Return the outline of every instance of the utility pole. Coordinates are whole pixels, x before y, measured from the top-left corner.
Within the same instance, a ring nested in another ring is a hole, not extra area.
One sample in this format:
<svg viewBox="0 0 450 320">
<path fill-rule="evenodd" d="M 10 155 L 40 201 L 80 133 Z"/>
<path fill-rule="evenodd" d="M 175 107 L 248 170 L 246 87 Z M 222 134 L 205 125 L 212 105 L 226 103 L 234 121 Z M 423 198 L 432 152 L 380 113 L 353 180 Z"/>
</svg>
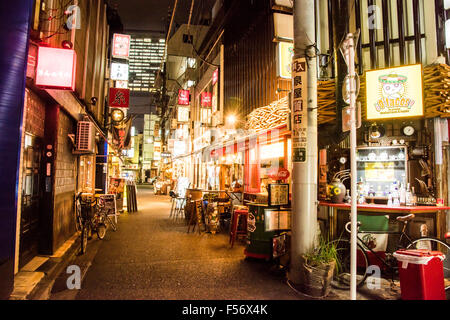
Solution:
<svg viewBox="0 0 450 320">
<path fill-rule="evenodd" d="M 356 158 L 357 136 L 356 130 L 357 124 L 356 105 L 357 91 L 355 61 L 355 47 L 358 39 L 356 39 L 354 34 L 349 33 L 342 45 L 341 50 L 348 67 L 349 86 L 350 106 L 350 147 L 351 169 L 351 250 L 350 275 L 351 273 L 350 284 L 350 300 L 356 300 L 357 286 L 356 284 L 357 278 L 356 270 L 357 272 L 357 165 Z M 360 36 L 357 34 L 356 38 Z"/>
<path fill-rule="evenodd" d="M 294 0 L 294 54 L 293 73 L 294 83 L 292 109 L 293 128 L 292 142 L 293 147 L 292 198 L 292 218 L 291 263 L 288 277 L 290 282 L 302 290 L 303 279 L 301 268 L 303 261 L 302 255 L 314 249 L 317 229 L 317 199 L 318 161 L 317 114 L 317 61 L 315 45 L 316 34 L 315 29 L 315 0 Z M 305 71 L 302 66 L 306 66 Z"/>
</svg>

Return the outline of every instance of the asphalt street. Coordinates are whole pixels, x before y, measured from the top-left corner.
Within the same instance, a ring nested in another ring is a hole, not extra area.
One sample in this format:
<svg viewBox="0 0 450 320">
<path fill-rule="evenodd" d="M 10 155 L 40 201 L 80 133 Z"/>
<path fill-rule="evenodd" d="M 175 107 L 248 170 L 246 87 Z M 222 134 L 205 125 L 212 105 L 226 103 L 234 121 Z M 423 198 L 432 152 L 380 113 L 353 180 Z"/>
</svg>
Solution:
<svg viewBox="0 0 450 320">
<path fill-rule="evenodd" d="M 302 298 L 286 285 L 284 275 L 269 262 L 244 260 L 244 243 L 236 242 L 234 248 L 230 249 L 227 233 L 209 234 L 187 233 L 187 227 L 182 220 L 176 222 L 169 218 L 170 208 L 170 199 L 166 196 L 157 196 L 147 187 L 138 187 L 138 206 L 139 212 L 131 214 L 122 214 L 119 219 L 119 229 L 115 232 L 109 229 L 104 240 L 97 240 L 95 235 L 90 241 L 85 255 L 77 257 L 73 263 L 81 266 L 83 279 L 81 290 L 67 290 L 66 285 L 67 274 L 61 274 L 52 291 L 51 299 L 149 299 L 168 300 L 191 299 L 199 300 L 276 299 L 298 299 Z"/>
<path fill-rule="evenodd" d="M 138 213 L 120 214 L 117 232 L 109 229 L 104 240 L 98 240 L 95 236 L 89 241 L 86 254 L 77 256 L 69 263 L 80 267 L 82 281 L 80 289 L 69 290 L 66 283 L 70 275 L 63 271 L 55 281 L 50 296 L 50 300 L 244 300 L 306 300 L 311 299 L 287 286 L 285 273 L 273 263 L 259 260 L 245 259 L 243 242 L 236 242 L 232 249 L 228 242 L 228 233 L 209 234 L 187 233 L 187 227 L 183 220 L 175 221 L 169 218 L 171 202 L 169 196 L 156 196 L 149 187 L 141 186 L 138 190 Z M 381 290 L 358 292 L 358 299 L 398 299 L 398 289 L 393 292 L 388 281 L 384 281 Z M 326 299 L 335 300 L 349 300 L 349 291 L 333 290 Z"/>
</svg>

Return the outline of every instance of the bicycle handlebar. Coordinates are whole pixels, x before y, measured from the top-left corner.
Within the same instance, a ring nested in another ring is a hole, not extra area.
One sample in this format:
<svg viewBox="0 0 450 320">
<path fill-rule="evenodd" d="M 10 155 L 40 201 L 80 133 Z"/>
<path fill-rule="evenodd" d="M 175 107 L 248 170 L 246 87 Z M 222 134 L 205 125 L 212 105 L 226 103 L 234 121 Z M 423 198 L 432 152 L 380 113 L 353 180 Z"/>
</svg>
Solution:
<svg viewBox="0 0 450 320">
<path fill-rule="evenodd" d="M 350 230 L 351 222 L 348 222 L 345 226 L 346 231 L 349 233 L 351 233 L 351 228 Z M 357 229 L 359 232 L 359 227 L 361 226 L 361 222 L 358 221 L 357 224 Z"/>
</svg>

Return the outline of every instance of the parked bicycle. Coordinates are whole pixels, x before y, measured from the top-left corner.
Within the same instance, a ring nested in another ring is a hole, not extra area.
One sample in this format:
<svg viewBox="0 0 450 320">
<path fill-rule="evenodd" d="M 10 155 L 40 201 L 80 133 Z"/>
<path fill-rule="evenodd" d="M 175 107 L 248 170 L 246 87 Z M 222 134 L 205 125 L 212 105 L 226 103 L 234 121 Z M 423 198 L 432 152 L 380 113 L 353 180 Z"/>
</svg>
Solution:
<svg viewBox="0 0 450 320">
<path fill-rule="evenodd" d="M 76 217 L 78 228 L 81 232 L 81 253 L 85 254 L 88 240 L 92 235 L 95 232 L 100 240 L 104 239 L 106 233 L 107 227 L 105 221 L 105 214 L 100 213 L 98 209 L 97 202 L 97 198 L 92 194 L 78 193 L 75 200 L 76 208 Z"/>
<path fill-rule="evenodd" d="M 369 258 L 369 251 L 376 261 L 394 278 L 398 271 L 398 260 L 393 256 L 393 252 L 374 252 L 375 246 L 370 236 L 365 236 L 361 237 L 360 235 L 380 234 L 395 235 L 400 236 L 394 252 L 400 249 L 424 249 L 432 251 L 440 251 L 445 255 L 444 266 L 444 274 L 449 278 L 450 270 L 450 247 L 446 242 L 450 237 L 450 232 L 447 233 L 444 240 L 426 236 L 413 240 L 406 234 L 407 224 L 415 218 L 414 214 L 399 217 L 395 219 L 403 224 L 401 232 L 395 231 L 383 231 L 379 232 L 369 231 L 360 231 L 361 222 L 358 222 L 357 251 L 357 287 L 363 286 L 368 276 Z M 350 288 L 350 260 L 351 252 L 349 239 L 334 240 L 338 253 L 339 262 L 333 278 L 332 284 L 335 288 L 346 289 Z M 351 221 L 345 225 L 345 230 L 350 234 Z M 450 289 L 449 285 L 446 290 Z"/>
</svg>

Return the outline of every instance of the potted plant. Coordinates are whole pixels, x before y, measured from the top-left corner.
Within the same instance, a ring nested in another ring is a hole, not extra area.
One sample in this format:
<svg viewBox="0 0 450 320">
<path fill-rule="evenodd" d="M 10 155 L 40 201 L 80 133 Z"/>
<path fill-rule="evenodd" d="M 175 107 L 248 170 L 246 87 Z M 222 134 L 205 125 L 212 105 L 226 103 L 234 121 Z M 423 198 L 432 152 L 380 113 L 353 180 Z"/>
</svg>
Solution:
<svg viewBox="0 0 450 320">
<path fill-rule="evenodd" d="M 302 270 L 304 282 L 303 287 L 304 293 L 312 297 L 320 298 L 324 298 L 330 293 L 334 270 L 338 261 L 337 251 L 335 243 L 326 241 L 325 239 L 321 238 L 317 247 L 310 253 L 303 255 L 304 262 L 302 265 Z"/>
</svg>

